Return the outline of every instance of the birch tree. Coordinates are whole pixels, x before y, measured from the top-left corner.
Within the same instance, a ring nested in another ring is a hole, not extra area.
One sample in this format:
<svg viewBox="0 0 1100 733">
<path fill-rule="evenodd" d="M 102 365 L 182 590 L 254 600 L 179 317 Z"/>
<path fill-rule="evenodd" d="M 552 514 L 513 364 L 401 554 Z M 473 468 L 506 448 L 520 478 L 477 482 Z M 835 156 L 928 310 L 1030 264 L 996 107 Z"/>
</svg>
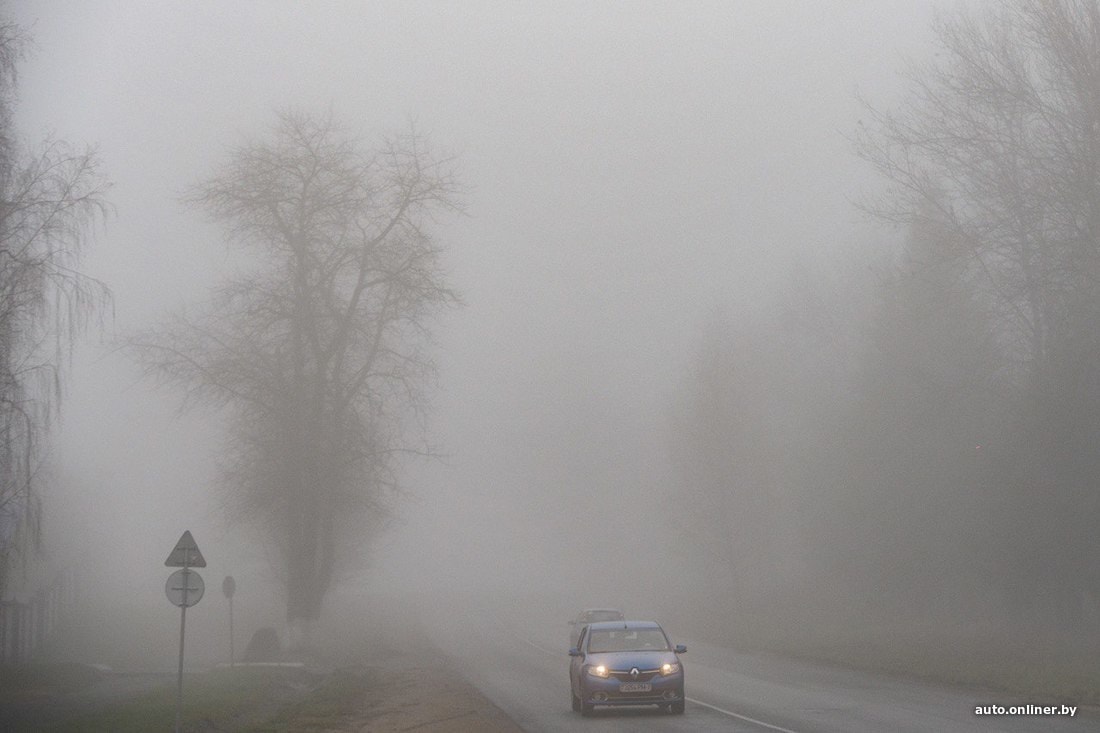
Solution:
<svg viewBox="0 0 1100 733">
<path fill-rule="evenodd" d="M 106 184 L 95 150 L 48 138 L 36 145 L 24 143 L 15 133 L 11 119 L 18 61 L 22 59 L 29 38 L 16 23 L 0 21 L 0 597 L 14 569 L 28 560 L 41 538 L 42 516 L 37 480 L 44 442 L 60 404 L 65 357 L 75 338 L 111 300 L 108 286 L 79 272 L 80 259 L 95 223 L 107 213 Z"/>
</svg>

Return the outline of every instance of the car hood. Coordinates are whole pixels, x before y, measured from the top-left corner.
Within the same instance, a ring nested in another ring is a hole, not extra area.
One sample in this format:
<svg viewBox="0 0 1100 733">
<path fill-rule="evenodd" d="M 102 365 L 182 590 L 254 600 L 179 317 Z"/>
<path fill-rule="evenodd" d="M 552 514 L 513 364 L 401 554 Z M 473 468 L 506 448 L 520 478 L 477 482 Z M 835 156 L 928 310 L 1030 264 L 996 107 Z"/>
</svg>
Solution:
<svg viewBox="0 0 1100 733">
<path fill-rule="evenodd" d="M 627 671 L 635 667 L 641 670 L 659 669 L 663 663 L 674 663 L 678 661 L 676 653 L 665 650 L 663 651 L 641 651 L 619 652 L 591 653 L 587 656 L 586 662 L 591 665 L 605 665 L 610 671 Z"/>
</svg>

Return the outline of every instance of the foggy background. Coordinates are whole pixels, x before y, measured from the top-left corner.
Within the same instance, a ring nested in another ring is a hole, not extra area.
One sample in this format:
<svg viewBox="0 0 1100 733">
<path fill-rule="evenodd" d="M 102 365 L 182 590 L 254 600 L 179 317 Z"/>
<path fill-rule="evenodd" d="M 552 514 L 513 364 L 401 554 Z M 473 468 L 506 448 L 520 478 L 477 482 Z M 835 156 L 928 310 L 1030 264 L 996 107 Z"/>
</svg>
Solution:
<svg viewBox="0 0 1100 733">
<path fill-rule="evenodd" d="M 249 627 L 238 632 L 238 650 L 253 627 L 282 623 L 278 582 L 247 529 L 225 525 L 213 485 L 223 425 L 216 412 L 178 412 L 179 395 L 145 380 L 113 340 L 204 299 L 211 285 L 248 263 L 201 214 L 178 203 L 184 188 L 212 174 L 233 146 L 264 133 L 282 106 L 332 114 L 367 144 L 414 121 L 437 147 L 457 154 L 469 215 L 445 218 L 434 229 L 464 307 L 446 313 L 436 326 L 438 375 L 431 434 L 446 459 L 406 464 L 407 495 L 391 528 L 371 546 L 363 568 L 331 598 L 471 588 L 519 608 L 533 596 L 551 597 L 565 610 L 608 604 L 670 615 L 685 628 L 774 640 L 775 630 L 758 622 L 771 609 L 811 609 L 827 628 L 853 630 L 891 608 L 890 576 L 903 586 L 954 571 L 947 555 L 969 557 L 969 547 L 870 569 L 856 547 L 885 547 L 907 521 L 893 504 L 878 512 L 855 491 L 796 484 L 794 477 L 843 475 L 842 452 L 816 440 L 820 420 L 849 396 L 887 262 L 906 234 L 866 220 L 852 202 L 882 185 L 849 139 L 865 116 L 856 93 L 887 109 L 901 101 L 903 59 L 931 55 L 932 2 L 760 2 L 728 3 L 313 3 L 15 3 L 8 11 L 34 35 L 36 51 L 20 68 L 19 130 L 98 144 L 116 210 L 86 258 L 85 271 L 113 287 L 116 311 L 104 334 L 87 338 L 74 355 L 60 429 L 51 450 L 55 476 L 46 495 L 48 551 L 81 568 L 86 597 L 106 630 L 129 624 L 151 666 L 169 667 L 175 655 L 175 609 L 164 599 L 165 559 L 184 528 L 192 532 L 207 560 L 205 599 L 187 614 L 195 660 L 217 658 L 225 611 L 220 580 L 232 573 Z M 714 528 L 715 507 L 700 500 L 710 472 L 727 470 L 743 486 L 768 486 L 723 497 L 740 521 Z M 761 436 L 706 453 L 705 438 L 743 430 L 757 416 Z M 705 413 L 729 388 L 737 418 Z M 898 607 L 939 592 L 933 586 L 896 596 Z M 706 602 L 717 614 L 699 619 L 681 608 Z M 714 374 L 744 375 L 744 389 L 731 388 Z M 886 598 L 884 608 L 858 615 L 869 598 Z M 831 596 L 840 578 L 854 583 Z"/>
</svg>

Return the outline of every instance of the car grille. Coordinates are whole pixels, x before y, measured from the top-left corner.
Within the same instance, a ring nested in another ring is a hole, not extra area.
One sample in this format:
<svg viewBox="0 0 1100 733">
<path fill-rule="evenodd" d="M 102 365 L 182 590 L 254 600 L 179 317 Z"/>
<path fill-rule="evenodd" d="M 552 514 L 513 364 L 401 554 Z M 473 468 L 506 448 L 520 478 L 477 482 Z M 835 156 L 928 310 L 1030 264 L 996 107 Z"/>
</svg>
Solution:
<svg viewBox="0 0 1100 733">
<path fill-rule="evenodd" d="M 659 675 L 659 670 L 640 670 L 638 677 L 633 677 L 628 669 L 627 671 L 612 671 L 610 674 L 611 677 L 622 682 L 649 682 L 655 677 Z"/>
</svg>

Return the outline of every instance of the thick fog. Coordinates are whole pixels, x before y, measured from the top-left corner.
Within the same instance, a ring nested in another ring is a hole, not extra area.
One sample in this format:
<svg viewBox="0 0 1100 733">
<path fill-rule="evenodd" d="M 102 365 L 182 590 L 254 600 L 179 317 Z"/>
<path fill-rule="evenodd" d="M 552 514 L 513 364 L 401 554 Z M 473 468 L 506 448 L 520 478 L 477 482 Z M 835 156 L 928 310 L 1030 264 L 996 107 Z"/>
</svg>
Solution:
<svg viewBox="0 0 1100 733">
<path fill-rule="evenodd" d="M 807 390 L 775 405 L 763 393 L 739 397 L 771 425 L 787 426 L 789 443 L 761 445 L 778 475 L 809 475 L 825 449 L 800 450 L 807 426 L 851 385 L 826 393 L 814 387 L 836 363 L 859 358 L 840 343 L 874 328 L 873 292 L 893 249 L 910 234 L 867 219 L 853 204 L 885 184 L 854 152 L 853 137 L 869 118 L 858 97 L 888 109 L 902 100 L 905 60 L 933 58 L 931 1 L 757 2 L 730 3 L 225 3 L 111 2 L 15 4 L 8 10 L 35 38 L 34 52 L 20 68 L 16 126 L 31 139 L 44 134 L 97 144 L 115 208 L 85 259 L 85 271 L 113 288 L 115 304 L 102 329 L 79 343 L 69 369 L 61 421 L 52 440 L 44 547 L 58 562 L 78 567 L 95 627 L 119 633 L 127 625 L 149 666 L 168 667 L 175 653 L 174 610 L 164 598 L 165 558 L 185 528 L 192 532 L 207 560 L 207 598 L 188 614 L 198 658 L 213 658 L 224 615 L 221 579 L 234 574 L 249 628 L 282 625 L 285 610 L 277 574 L 253 529 L 226 522 L 218 476 L 227 415 L 200 407 L 181 412 L 182 393 L 148 378 L 119 346 L 129 334 L 205 302 L 214 284 L 249 267 L 248 252 L 227 245 L 225 230 L 179 200 L 187 189 L 218 171 L 234 147 L 268 133 L 280 108 L 328 114 L 365 145 L 415 124 L 439 151 L 453 155 L 463 184 L 465 214 L 444 214 L 431 224 L 450 282 L 465 303 L 436 318 L 429 436 L 440 457 L 402 462 L 403 494 L 388 525 L 326 602 L 335 608 L 360 598 L 469 589 L 519 606 L 546 597 L 562 612 L 608 604 L 677 617 L 677 595 L 706 598 L 733 575 L 738 593 L 778 602 L 862 607 L 863 598 L 817 596 L 834 580 L 823 568 L 874 575 L 870 559 L 845 555 L 860 537 L 881 537 L 908 525 L 866 527 L 859 491 L 837 493 L 836 514 L 808 530 L 809 494 L 789 486 L 729 510 L 774 522 L 718 551 L 700 504 L 681 500 L 693 444 L 685 416 L 712 358 L 735 374 L 802 374 L 784 381 Z M 838 348 L 820 348 L 779 327 L 792 309 L 839 326 L 816 334 Z M 732 457 L 733 470 L 745 482 L 760 463 Z M 840 304 L 814 300 L 846 289 L 850 298 Z M 821 538 L 846 534 L 858 539 L 832 546 Z M 942 554 L 917 559 L 942 571 Z M 887 418 L 868 407 L 867 425 Z"/>
</svg>

